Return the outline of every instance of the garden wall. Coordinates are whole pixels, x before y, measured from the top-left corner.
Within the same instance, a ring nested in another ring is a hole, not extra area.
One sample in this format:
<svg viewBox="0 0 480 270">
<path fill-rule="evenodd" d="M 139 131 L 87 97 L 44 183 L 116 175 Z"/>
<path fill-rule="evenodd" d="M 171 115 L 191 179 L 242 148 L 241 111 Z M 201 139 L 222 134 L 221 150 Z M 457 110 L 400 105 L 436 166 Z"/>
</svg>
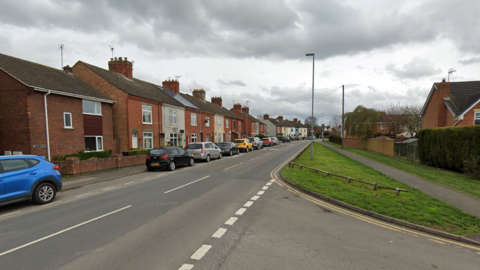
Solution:
<svg viewBox="0 0 480 270">
<path fill-rule="evenodd" d="M 139 165 L 145 164 L 145 155 L 129 156 L 115 155 L 109 158 L 94 158 L 87 160 L 81 160 L 77 157 L 70 157 L 66 158 L 66 161 L 54 161 L 54 163 L 58 165 L 60 173 L 64 175 L 75 176 L 85 173 L 114 169 L 118 169 L 124 167 Z"/>
<path fill-rule="evenodd" d="M 361 149 L 374 152 L 383 154 L 388 156 L 393 157 L 394 151 L 394 143 L 400 141 L 404 141 L 404 139 L 380 139 L 372 138 L 368 139 L 364 138 L 362 139 L 350 137 L 344 138 L 344 146 L 354 148 Z"/>
</svg>

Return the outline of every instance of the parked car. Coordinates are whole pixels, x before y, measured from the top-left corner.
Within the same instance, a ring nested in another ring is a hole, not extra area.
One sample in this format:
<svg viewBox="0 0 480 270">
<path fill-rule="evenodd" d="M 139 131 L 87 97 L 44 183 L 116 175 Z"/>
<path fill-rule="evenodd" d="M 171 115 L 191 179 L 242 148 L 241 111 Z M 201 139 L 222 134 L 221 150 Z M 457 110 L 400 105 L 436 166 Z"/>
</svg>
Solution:
<svg viewBox="0 0 480 270">
<path fill-rule="evenodd" d="M 271 138 L 273 141 L 275 145 L 279 145 L 280 142 L 277 137 L 271 137 Z"/>
<path fill-rule="evenodd" d="M 269 147 L 273 145 L 274 145 L 274 143 L 271 139 L 270 137 L 265 137 L 267 138 L 263 138 L 262 140 L 264 144 L 264 146 L 269 146 Z"/>
<path fill-rule="evenodd" d="M 52 202 L 55 198 L 57 192 L 61 191 L 62 187 L 61 176 L 58 166 L 46 160 L 44 156 L 24 155 L 17 156 L 0 156 L 0 205 L 3 205 L 20 201 L 29 200 L 39 204 L 44 204 Z"/>
<path fill-rule="evenodd" d="M 240 150 L 238 146 L 235 143 L 231 142 L 221 142 L 223 143 L 219 143 L 218 146 L 221 150 L 222 155 L 229 155 L 231 156 L 235 154 L 239 154 Z"/>
<path fill-rule="evenodd" d="M 248 138 L 252 144 L 254 149 L 258 150 L 259 149 L 263 149 L 263 141 L 258 137 L 250 137 Z"/>
<path fill-rule="evenodd" d="M 253 151 L 253 146 L 249 139 L 237 139 L 233 142 L 238 146 L 241 151 L 244 151 L 248 153 L 249 151 Z"/>
<path fill-rule="evenodd" d="M 282 142 L 285 142 L 283 143 L 287 142 L 291 142 L 290 137 L 286 136 L 282 138 Z"/>
<path fill-rule="evenodd" d="M 204 160 L 208 162 L 213 158 L 221 159 L 222 157 L 221 149 L 216 145 L 212 142 L 195 142 L 197 143 L 193 143 L 189 144 L 186 150 L 193 155 L 194 159 Z"/>
<path fill-rule="evenodd" d="M 189 153 L 183 149 L 179 147 L 166 147 L 160 148 L 151 149 L 146 157 L 146 166 L 148 171 L 152 171 L 156 169 L 167 168 L 171 171 L 175 170 L 177 166 L 187 165 L 192 166 L 194 165 L 194 160 L 193 155 Z"/>
</svg>

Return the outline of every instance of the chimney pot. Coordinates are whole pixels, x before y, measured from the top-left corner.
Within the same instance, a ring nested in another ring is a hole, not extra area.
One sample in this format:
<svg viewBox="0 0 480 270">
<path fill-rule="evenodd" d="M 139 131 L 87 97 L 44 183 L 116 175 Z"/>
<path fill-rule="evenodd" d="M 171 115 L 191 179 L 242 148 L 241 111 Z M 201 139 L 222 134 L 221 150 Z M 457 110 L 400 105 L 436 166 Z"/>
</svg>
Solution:
<svg viewBox="0 0 480 270">
<path fill-rule="evenodd" d="M 109 70 L 113 72 L 119 73 L 130 79 L 133 79 L 133 67 L 131 62 L 127 61 L 127 58 L 125 58 L 125 61 L 122 61 L 122 57 L 118 58 L 119 62 L 118 60 L 117 62 L 117 57 L 115 57 L 114 60 L 109 62 Z"/>
<path fill-rule="evenodd" d="M 446 79 L 444 78 L 442 78 L 442 82 L 446 82 Z"/>
</svg>

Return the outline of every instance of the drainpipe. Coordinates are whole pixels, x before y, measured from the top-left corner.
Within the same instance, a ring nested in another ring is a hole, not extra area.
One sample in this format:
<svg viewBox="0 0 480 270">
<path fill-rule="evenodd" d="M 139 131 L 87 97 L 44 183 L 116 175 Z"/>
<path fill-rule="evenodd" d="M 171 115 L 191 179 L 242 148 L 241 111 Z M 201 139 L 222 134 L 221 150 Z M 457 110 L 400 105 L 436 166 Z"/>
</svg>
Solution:
<svg viewBox="0 0 480 270">
<path fill-rule="evenodd" d="M 44 96 L 44 103 L 45 115 L 46 133 L 47 147 L 47 151 L 48 161 L 51 161 L 50 147 L 49 138 L 49 131 L 48 116 L 47 99 L 47 94 L 48 96 L 51 92 L 49 89 L 48 91 Z"/>
<path fill-rule="evenodd" d="M 201 115 L 201 110 L 199 110 L 199 120 L 198 118 L 199 132 L 197 138 L 196 137 L 197 142 L 201 142 L 202 141 L 201 138 L 201 122 L 202 124 Z"/>
</svg>

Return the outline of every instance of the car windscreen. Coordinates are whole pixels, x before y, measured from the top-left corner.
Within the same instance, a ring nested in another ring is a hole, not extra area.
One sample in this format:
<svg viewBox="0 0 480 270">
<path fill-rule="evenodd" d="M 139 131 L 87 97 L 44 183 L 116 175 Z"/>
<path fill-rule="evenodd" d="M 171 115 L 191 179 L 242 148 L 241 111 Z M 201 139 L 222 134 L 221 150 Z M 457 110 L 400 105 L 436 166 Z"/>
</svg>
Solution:
<svg viewBox="0 0 480 270">
<path fill-rule="evenodd" d="M 162 155 L 166 154 L 166 153 L 165 149 L 152 149 L 149 154 L 152 155 Z"/>
<path fill-rule="evenodd" d="M 220 143 L 217 145 L 222 146 L 230 146 L 230 143 Z"/>
<path fill-rule="evenodd" d="M 202 149 L 203 147 L 203 145 L 201 144 L 191 144 L 189 145 L 188 145 L 187 149 Z"/>
<path fill-rule="evenodd" d="M 233 142 L 238 143 L 244 143 L 244 140 L 236 140 Z"/>
</svg>

